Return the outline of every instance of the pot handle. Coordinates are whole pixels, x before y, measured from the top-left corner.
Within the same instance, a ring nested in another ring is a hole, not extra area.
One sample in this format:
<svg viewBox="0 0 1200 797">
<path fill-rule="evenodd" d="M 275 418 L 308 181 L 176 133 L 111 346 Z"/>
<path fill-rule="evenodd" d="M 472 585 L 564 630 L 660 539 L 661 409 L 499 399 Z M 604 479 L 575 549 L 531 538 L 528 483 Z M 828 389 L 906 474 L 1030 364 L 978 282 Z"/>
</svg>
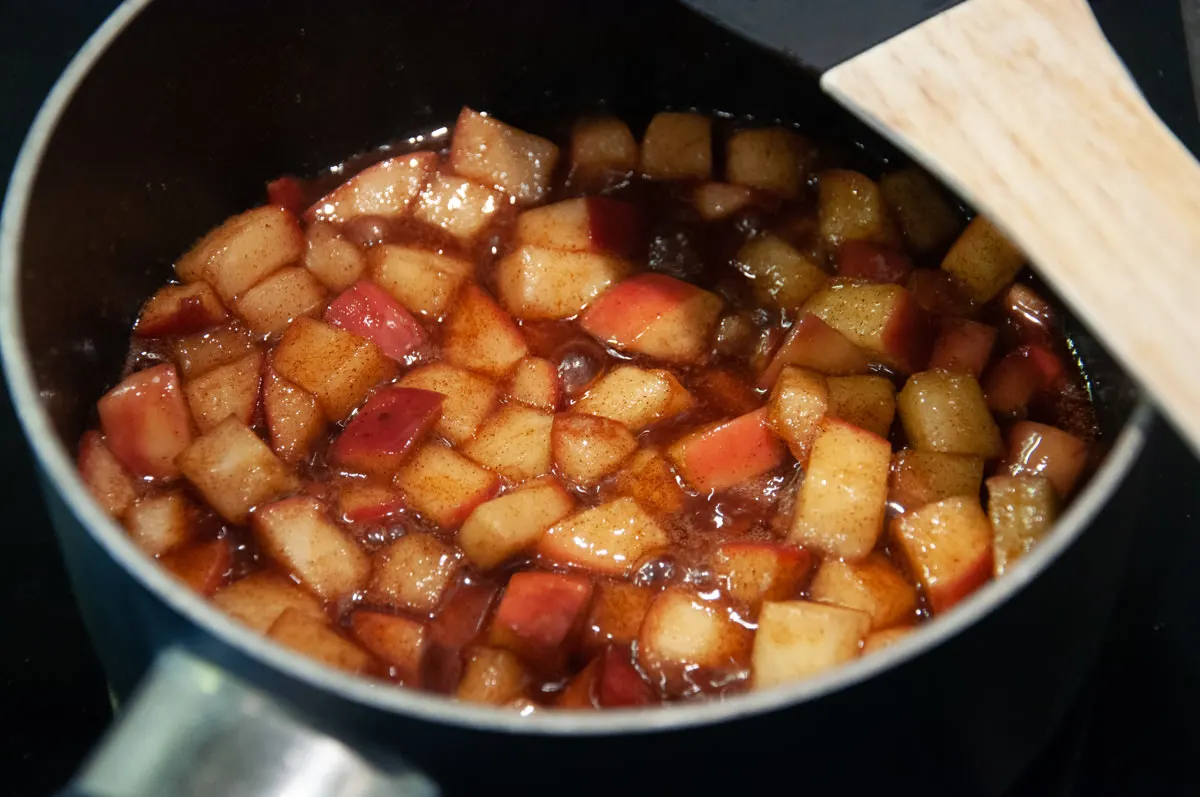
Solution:
<svg viewBox="0 0 1200 797">
<path fill-rule="evenodd" d="M 210 663 L 178 648 L 163 653 L 85 765 L 59 797 L 208 797 L 315 797 L 335 794 L 344 797 L 436 797 L 440 793 L 434 782 L 395 756 L 369 760 L 342 743 L 312 728 L 274 699 Z"/>
</svg>

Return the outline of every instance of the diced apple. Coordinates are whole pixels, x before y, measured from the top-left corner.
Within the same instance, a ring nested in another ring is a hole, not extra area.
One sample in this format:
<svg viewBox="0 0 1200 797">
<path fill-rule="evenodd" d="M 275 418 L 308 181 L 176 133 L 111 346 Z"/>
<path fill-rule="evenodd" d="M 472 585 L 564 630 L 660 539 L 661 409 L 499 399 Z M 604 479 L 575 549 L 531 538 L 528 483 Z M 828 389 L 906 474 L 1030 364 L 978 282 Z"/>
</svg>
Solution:
<svg viewBox="0 0 1200 797">
<path fill-rule="evenodd" d="M 213 603 L 224 612 L 257 631 L 265 633 L 276 619 L 286 610 L 290 609 L 318 620 L 328 620 L 320 601 L 311 593 L 299 587 L 289 579 L 268 571 L 260 571 L 251 574 L 218 590 L 213 596 Z"/>
<path fill-rule="evenodd" d="M 184 392 L 197 427 L 202 433 L 210 430 L 228 417 L 233 417 L 247 425 L 251 423 L 258 405 L 262 368 L 262 354 L 256 352 L 233 362 L 223 365 L 187 382 L 184 387 Z"/>
<path fill-rule="evenodd" d="M 323 286 L 307 269 L 299 267 L 286 267 L 274 273 L 246 291 L 234 306 L 237 313 L 248 325 L 252 332 L 262 335 L 278 335 L 296 318 L 317 315 L 324 306 L 326 297 Z"/>
<path fill-rule="evenodd" d="M 553 412 L 558 408 L 561 392 L 557 370 L 552 362 L 543 358 L 535 357 L 524 357 L 516 366 L 508 383 L 506 394 L 509 398 L 537 409 Z"/>
<path fill-rule="evenodd" d="M 419 532 L 409 532 L 386 546 L 374 555 L 375 566 L 367 592 L 367 601 L 406 609 L 420 613 L 432 613 L 437 608 L 463 563 L 455 549 L 443 543 L 431 534 Z"/>
<path fill-rule="evenodd" d="M 636 432 L 656 423 L 685 412 L 694 406 L 695 400 L 669 371 L 654 369 L 644 369 L 633 366 L 618 366 L 601 377 L 573 407 L 575 411 L 608 418 L 622 423 Z"/>
<path fill-rule="evenodd" d="M 485 647 L 477 647 L 470 652 L 462 677 L 456 691 L 456 697 L 462 701 L 495 705 L 504 705 L 524 695 L 529 678 L 526 669 L 515 654 L 504 649 Z"/>
<path fill-rule="evenodd" d="M 316 202 L 305 214 L 306 222 L 325 221 L 343 223 L 362 216 L 399 217 L 407 213 L 438 162 L 437 153 L 415 152 L 384 160 L 365 169 Z"/>
<path fill-rule="evenodd" d="M 983 380 L 982 384 L 989 408 L 1002 415 L 1020 415 L 1025 412 L 1030 401 L 1040 393 L 1063 385 L 1065 381 L 1065 369 L 1058 357 L 1043 346 L 1034 344 L 1023 346 L 1007 354 L 988 371 Z"/>
<path fill-rule="evenodd" d="M 794 366 L 785 366 L 774 383 L 767 406 L 769 422 L 775 433 L 786 442 L 793 456 L 802 464 L 806 462 L 813 442 L 819 430 L 821 421 L 830 409 L 830 398 L 827 379 L 819 373 Z"/>
<path fill-rule="evenodd" d="M 584 622 L 582 644 L 586 650 L 597 650 L 609 645 L 629 646 L 635 641 L 655 594 L 650 589 L 622 581 L 612 581 L 602 580 L 596 584 L 590 609 Z"/>
<path fill-rule="evenodd" d="M 438 444 L 427 444 L 412 455 L 395 480 L 395 485 L 401 490 L 407 505 L 443 528 L 451 528 L 458 525 L 480 504 L 492 497 L 500 489 L 500 480 L 495 473 L 478 465 L 449 448 Z"/>
<path fill-rule="evenodd" d="M 821 173 L 818 178 L 818 216 L 820 236 L 829 249 L 836 250 L 846 241 L 863 240 L 895 248 L 900 246 L 900 235 L 891 217 L 878 184 L 863 174 L 851 170 L 833 169 Z"/>
<path fill-rule="evenodd" d="M 285 462 L 292 464 L 305 460 L 311 453 L 326 428 L 326 421 L 314 395 L 269 371 L 263 382 L 263 406 L 271 446 L 277 456 Z"/>
<path fill-rule="evenodd" d="M 1052 339 L 1059 327 L 1055 311 L 1051 303 L 1028 286 L 1020 283 L 1014 283 L 1005 290 L 998 301 L 1008 319 L 1015 327 L 1023 341 L 1044 343 Z"/>
<path fill-rule="evenodd" d="M 181 490 L 173 490 L 168 492 L 142 498 L 134 502 L 124 518 L 129 535 L 144 552 L 151 556 L 160 556 L 190 540 L 195 530 L 194 508 Z"/>
<path fill-rule="evenodd" d="M 802 367 L 830 375 L 843 375 L 864 374 L 869 368 L 869 359 L 848 338 L 811 313 L 804 313 L 794 323 L 783 342 L 759 377 L 758 386 L 762 389 L 771 389 L 784 366 L 791 365 Z"/>
<path fill-rule="evenodd" d="M 224 583 L 232 565 L 233 560 L 232 549 L 227 538 L 219 538 L 203 543 L 186 545 L 165 554 L 158 560 L 164 568 L 194 591 L 205 597 L 211 597 Z"/>
<path fill-rule="evenodd" d="M 366 257 L 358 246 L 342 237 L 336 225 L 326 222 L 314 222 L 307 228 L 304 262 L 306 268 L 331 291 L 342 291 L 350 287 L 362 277 L 367 267 Z"/>
<path fill-rule="evenodd" d="M 994 562 L 992 530 L 976 496 L 956 496 L 926 505 L 893 520 L 892 537 L 920 582 L 933 612 L 939 614 L 949 609 L 992 577 Z"/>
<path fill-rule="evenodd" d="M 616 117 L 606 116 L 580 119 L 573 125 L 570 149 L 570 180 L 587 186 L 602 187 L 612 182 L 627 179 L 639 163 L 639 150 L 637 142 L 626 123 Z"/>
<path fill-rule="evenodd" d="M 987 479 L 988 501 L 988 513 L 994 535 L 994 554 L 996 575 L 1000 575 L 1019 558 L 1030 551 L 1052 528 L 1057 518 L 1059 501 L 1051 482 L 1043 476 L 1021 475 L 1017 476 L 999 475 Z"/>
<path fill-rule="evenodd" d="M 869 432 L 836 419 L 826 417 L 813 445 L 804 479 L 800 487 L 789 533 L 790 542 L 851 560 L 862 559 L 873 549 L 882 530 L 885 513 L 891 455 L 891 447 L 887 441 Z"/>
<path fill-rule="evenodd" d="M 981 487 L 984 463 L 983 457 L 912 449 L 897 451 L 893 459 L 888 503 L 902 512 L 920 508 L 926 504 L 955 496 L 978 495 Z"/>
<path fill-rule="evenodd" d="M 893 383 L 887 377 L 872 375 L 831 377 L 827 380 L 829 400 L 829 414 L 885 438 L 888 437 L 896 412 L 896 391 Z"/>
<path fill-rule="evenodd" d="M 300 260 L 305 252 L 305 239 L 297 220 L 290 212 L 275 206 L 263 206 L 233 217 L 209 233 L 176 263 L 176 273 L 183 282 L 192 282 L 202 279 L 212 286 L 223 301 L 229 303 L 263 279 L 283 267 Z"/>
<path fill-rule="evenodd" d="M 569 481 L 579 485 L 590 486 L 619 469 L 621 465 L 637 448 L 637 441 L 627 427 L 620 423 L 606 418 L 578 413 L 563 413 L 555 416 L 552 428 L 552 455 L 559 472 Z"/>
<path fill-rule="evenodd" d="M 756 609 L 762 601 L 785 600 L 794 596 L 812 567 L 813 557 L 808 551 L 781 544 L 766 542 L 728 542 L 720 546 L 713 555 L 712 568 L 714 575 L 733 599 Z"/>
<path fill-rule="evenodd" d="M 224 322 L 228 314 L 220 299 L 208 284 L 203 282 L 181 285 L 168 285 L 160 289 L 143 305 L 134 329 L 134 334 L 141 337 L 153 338 L 174 335 L 189 335 L 209 329 Z"/>
<path fill-rule="evenodd" d="M 880 189 L 893 218 L 897 221 L 910 248 L 920 254 L 936 253 L 944 249 L 962 228 L 962 223 L 957 213 L 944 196 L 934 180 L 925 172 L 915 168 L 909 168 L 884 175 L 880 181 Z"/>
<path fill-rule="evenodd" d="M 509 202 L 493 189 L 462 177 L 439 173 L 429 183 L 418 198 L 414 214 L 417 219 L 433 226 L 440 228 L 467 244 L 496 219 L 499 213 Z"/>
<path fill-rule="evenodd" d="M 445 363 L 436 363 L 410 371 L 400 380 L 399 386 L 424 389 L 440 393 L 445 397 L 440 417 L 435 426 L 435 431 L 457 445 L 462 444 L 472 439 L 476 431 L 496 405 L 498 390 L 494 383 L 485 377 Z"/>
<path fill-rule="evenodd" d="M 273 366 L 279 375 L 315 395 L 327 419 L 337 422 L 346 418 L 377 385 L 392 378 L 396 370 L 394 361 L 384 355 L 375 344 L 343 330 L 309 318 L 301 318 L 292 324 L 274 350 Z"/>
<path fill-rule="evenodd" d="M 597 700 L 601 708 L 635 707 L 652 703 L 655 697 L 651 688 L 631 661 L 628 648 L 609 646 L 600 657 L 601 662 L 596 691 Z"/>
<path fill-rule="evenodd" d="M 408 618 L 371 611 L 360 610 L 351 614 L 351 628 L 359 643 L 378 658 L 387 663 L 405 685 L 418 686 L 426 648 L 427 627 L 424 623 Z"/>
<path fill-rule="evenodd" d="M 917 449 L 978 456 L 988 459 L 1001 455 L 1003 447 L 1000 432 L 988 407 L 982 390 L 977 380 L 968 373 L 931 370 L 915 374 L 909 379 L 897 397 L 898 412 L 909 442 Z"/>
<path fill-rule="evenodd" d="M 1006 287 L 1010 284 L 1025 263 L 1025 256 L 992 223 L 982 216 L 976 216 L 951 247 L 941 264 L 941 268 L 955 278 L 970 298 L 979 303 L 985 303 L 996 297 Z"/>
<path fill-rule="evenodd" d="M 763 406 L 763 401 L 750 382 L 730 369 L 724 368 L 711 368 L 694 375 L 693 383 L 696 390 L 705 396 L 712 406 L 725 413 L 742 416 Z"/>
<path fill-rule="evenodd" d="M 932 268 L 917 268 L 912 272 L 906 285 L 919 307 L 934 316 L 973 317 L 977 312 L 977 306 L 965 293 L 957 281 L 944 270 Z"/>
<path fill-rule="evenodd" d="M 653 179 L 691 179 L 706 180 L 711 178 L 713 157 L 712 148 L 711 119 L 703 114 L 660 112 L 651 119 L 642 140 L 640 167 L 642 174 Z"/>
<path fill-rule="evenodd" d="M 121 463 L 106 445 L 101 435 L 96 430 L 84 433 L 79 446 L 77 465 L 84 483 L 97 501 L 109 515 L 119 519 L 133 503 L 137 496 L 134 477 Z"/>
<path fill-rule="evenodd" d="M 499 186 L 520 206 L 541 202 L 549 192 L 559 153 L 556 145 L 544 139 L 464 107 L 456 123 L 450 147 L 450 165 L 459 174 L 485 184 Z"/>
<path fill-rule="evenodd" d="M 240 524 L 245 522 L 251 508 L 268 502 L 299 488 L 298 479 L 246 425 L 232 416 L 194 441 L 178 456 L 178 464 L 184 476 L 196 487 L 207 502 L 229 521 Z"/>
<path fill-rule="evenodd" d="M 372 523 L 385 519 L 397 512 L 403 505 L 402 496 L 395 490 L 385 485 L 356 479 L 348 479 L 339 485 L 337 492 L 337 514 L 346 523 Z"/>
<path fill-rule="evenodd" d="M 865 655 L 885 649 L 891 646 L 913 631 L 912 627 L 895 627 L 869 633 L 863 640 L 861 655 Z"/>
<path fill-rule="evenodd" d="M 934 340 L 929 365 L 930 369 L 949 370 L 963 370 L 978 379 L 989 361 L 997 336 L 997 329 L 990 325 L 964 319 L 948 318 L 942 321 L 941 330 Z"/>
<path fill-rule="evenodd" d="M 737 131 L 728 140 L 726 146 L 725 172 L 728 182 L 770 192 L 787 199 L 798 198 L 804 177 L 806 141 L 793 131 L 780 127 L 769 128 Z"/>
<path fill-rule="evenodd" d="M 733 419 L 706 426 L 680 439 L 668 449 L 668 453 L 683 478 L 698 491 L 705 492 L 727 489 L 769 472 L 782 465 L 787 457 L 786 447 L 771 428 L 766 407 Z"/>
<path fill-rule="evenodd" d="M 180 471 L 174 460 L 192 441 L 192 422 L 175 367 L 167 363 L 131 374 L 98 401 L 99 422 L 108 448 L 124 466 L 138 476 L 166 479 L 177 477 Z"/>
<path fill-rule="evenodd" d="M 195 378 L 217 367 L 239 359 L 260 349 L 260 339 L 238 324 L 234 323 L 208 331 L 178 338 L 173 341 L 172 354 L 184 378 Z"/>
<path fill-rule="evenodd" d="M 525 571 L 512 576 L 497 608 L 489 634 L 490 644 L 514 650 L 528 660 L 545 663 L 561 663 L 565 657 L 569 640 L 578 630 L 592 595 L 592 583 L 588 578 L 577 575 Z"/>
<path fill-rule="evenodd" d="M 709 222 L 716 221 L 730 217 L 751 205 L 755 198 L 755 193 L 750 189 L 743 186 L 717 182 L 705 182 L 696 186 L 692 194 L 692 203 L 702 220 Z"/>
<path fill-rule="evenodd" d="M 371 661 L 369 654 L 357 645 L 339 634 L 326 622 L 291 608 L 286 608 L 267 630 L 267 637 L 282 645 L 328 666 L 355 674 L 362 673 L 370 667 Z"/>
<path fill-rule="evenodd" d="M 616 478 L 615 486 L 618 493 L 632 498 L 647 511 L 660 515 L 674 514 L 683 508 L 685 495 L 668 460 L 655 449 L 644 448 L 632 455 Z"/>
<path fill-rule="evenodd" d="M 446 359 L 454 364 L 500 378 L 505 377 L 528 352 L 525 340 L 510 316 L 481 288 L 469 283 L 461 289 L 452 312 L 443 329 L 443 348 Z"/>
<path fill-rule="evenodd" d="M 686 694 L 697 689 L 704 680 L 712 680 L 714 676 L 730 676 L 744 671 L 749 661 L 754 634 L 734 619 L 730 607 L 718 601 L 708 600 L 684 588 L 672 587 L 658 594 L 650 606 L 639 633 L 637 642 L 639 665 L 666 695 Z"/>
<path fill-rule="evenodd" d="M 710 349 L 713 335 L 723 304 L 718 296 L 666 275 L 652 273 L 639 275 L 626 280 L 605 293 L 591 305 L 581 318 L 580 324 L 585 331 L 616 348 L 672 362 L 685 363 L 695 362 Z"/>
<path fill-rule="evenodd" d="M 735 258 L 735 266 L 750 279 L 756 296 L 760 302 L 776 306 L 783 310 L 794 311 L 801 307 L 807 298 L 827 285 L 828 275 L 805 255 L 777 236 L 767 235 L 752 239 L 742 246 Z"/>
<path fill-rule="evenodd" d="M 304 190 L 298 178 L 288 175 L 284 175 L 267 183 L 266 190 L 268 204 L 281 207 L 295 214 L 301 213 L 305 209 Z"/>
<path fill-rule="evenodd" d="M 621 257 L 630 257 L 641 238 L 641 224 L 637 209 L 630 204 L 603 197 L 581 197 L 522 212 L 517 218 L 514 241 L 517 246 L 533 246 L 567 251 L 605 253 Z"/>
<path fill-rule="evenodd" d="M 476 435 L 475 439 L 464 447 L 463 453 L 477 462 L 518 483 L 550 472 L 552 464 L 551 441 L 554 416 L 519 404 L 504 405 L 483 426 Z"/>
<path fill-rule="evenodd" d="M 553 477 L 545 477 L 525 485 L 519 489 L 479 505 L 465 520 L 457 535 L 457 543 L 471 562 L 482 569 L 492 569 L 534 545 L 550 526 L 567 516 L 574 509 L 575 501 Z"/>
<path fill-rule="evenodd" d="M 753 645 L 752 662 L 752 681 L 755 689 L 764 689 L 807 678 L 856 658 L 862 641 L 869 631 L 871 617 L 857 610 L 807 601 L 764 602 L 760 615 Z"/>
<path fill-rule="evenodd" d="M 399 362 L 407 364 L 411 356 L 425 345 L 427 340 L 424 330 L 406 309 L 376 284 L 368 280 L 360 280 L 333 300 L 326 309 L 324 316 L 326 322 L 374 342 L 384 354 Z"/>
<path fill-rule="evenodd" d="M 410 311 L 429 318 L 438 318 L 445 312 L 461 285 L 473 275 L 475 269 L 470 262 L 458 257 L 410 246 L 386 244 L 372 247 L 368 253 L 369 270 L 372 279 Z"/>
<path fill-rule="evenodd" d="M 303 584 L 326 601 L 352 595 L 364 586 L 371 571 L 370 558 L 361 550 L 348 533 L 331 519 L 326 508 L 314 499 L 298 496 L 260 507 L 254 513 L 253 526 L 257 539 L 265 552 Z"/>
<path fill-rule="evenodd" d="M 816 293 L 804 305 L 804 311 L 814 314 L 865 351 L 874 359 L 899 372 L 911 373 L 924 367 L 929 359 L 931 340 L 928 318 L 905 288 L 888 284 L 857 283 L 836 285 Z"/>
<path fill-rule="evenodd" d="M 669 544 L 669 539 L 664 529 L 632 499 L 626 497 L 614 500 L 565 518 L 548 529 L 538 542 L 536 550 L 542 560 L 553 564 L 583 568 L 597 573 L 618 576 L 628 576 L 637 562 L 644 557 L 665 550 Z"/>
<path fill-rule="evenodd" d="M 917 602 L 917 590 L 884 555 L 873 553 L 859 562 L 846 562 L 832 558 L 824 560 L 814 578 L 809 591 L 811 600 L 858 610 L 870 617 L 872 631 L 916 620 Z"/>
<path fill-rule="evenodd" d="M 429 668 L 426 672 L 432 672 L 447 688 L 452 689 L 461 671 L 462 662 L 459 655 L 462 648 L 477 638 L 487 618 L 499 592 L 499 586 L 492 582 L 464 581 L 445 597 L 430 627 L 430 655 L 440 667 Z"/>
<path fill-rule="evenodd" d="M 517 317 L 525 319 L 565 319 L 575 316 L 612 285 L 632 271 L 632 266 L 628 261 L 606 254 L 586 252 L 569 252 L 534 246 L 522 246 L 500 260 L 495 269 L 496 286 L 501 303 Z"/>
<path fill-rule="evenodd" d="M 880 283 L 904 285 L 913 269 L 912 260 L 901 251 L 867 241 L 857 240 L 849 240 L 844 242 L 838 250 L 837 261 L 837 273 L 842 278 Z"/>
<path fill-rule="evenodd" d="M 1082 439 L 1059 428 L 1045 424 L 1027 421 L 1015 423 L 1009 433 L 1008 450 L 1004 466 L 1013 475 L 1042 475 L 1050 481 L 1058 495 L 1065 498 L 1071 493 L 1087 461 L 1088 446 Z"/>
<path fill-rule="evenodd" d="M 397 471 L 410 450 L 427 435 L 439 416 L 444 397 L 441 393 L 413 388 L 394 386 L 377 392 L 354 416 L 334 442 L 330 451 L 330 462 L 350 472 L 390 477 Z"/>
</svg>

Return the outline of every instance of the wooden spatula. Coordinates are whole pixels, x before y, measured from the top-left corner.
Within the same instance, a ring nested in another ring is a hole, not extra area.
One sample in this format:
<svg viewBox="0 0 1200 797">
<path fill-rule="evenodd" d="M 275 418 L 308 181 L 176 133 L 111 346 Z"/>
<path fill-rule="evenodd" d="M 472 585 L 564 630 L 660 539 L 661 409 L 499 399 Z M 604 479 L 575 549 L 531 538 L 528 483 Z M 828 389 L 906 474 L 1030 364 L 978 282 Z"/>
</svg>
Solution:
<svg viewBox="0 0 1200 797">
<path fill-rule="evenodd" d="M 1153 113 L 1103 35 L 1084 0 L 684 0 L 689 5 L 746 36 L 821 71 L 821 88 L 928 168 L 1013 238 L 1037 270 L 1148 391 L 1199 454 L 1200 438 L 1200 165 Z"/>
</svg>

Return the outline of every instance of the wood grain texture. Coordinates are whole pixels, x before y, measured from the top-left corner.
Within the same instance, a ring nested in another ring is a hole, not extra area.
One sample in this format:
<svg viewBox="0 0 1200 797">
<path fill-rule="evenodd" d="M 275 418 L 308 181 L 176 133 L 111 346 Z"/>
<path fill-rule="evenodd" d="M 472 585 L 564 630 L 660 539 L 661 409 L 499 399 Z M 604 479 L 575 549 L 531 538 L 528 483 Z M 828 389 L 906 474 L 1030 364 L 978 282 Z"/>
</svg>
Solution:
<svg viewBox="0 0 1200 797">
<path fill-rule="evenodd" d="M 1084 0 L 969 0 L 827 72 L 822 79 L 822 88 L 933 171 L 1014 239 L 1049 283 L 1151 394 L 1194 448 L 1200 453 L 1200 178 L 1200 165 L 1153 113 L 1102 34 Z"/>
</svg>

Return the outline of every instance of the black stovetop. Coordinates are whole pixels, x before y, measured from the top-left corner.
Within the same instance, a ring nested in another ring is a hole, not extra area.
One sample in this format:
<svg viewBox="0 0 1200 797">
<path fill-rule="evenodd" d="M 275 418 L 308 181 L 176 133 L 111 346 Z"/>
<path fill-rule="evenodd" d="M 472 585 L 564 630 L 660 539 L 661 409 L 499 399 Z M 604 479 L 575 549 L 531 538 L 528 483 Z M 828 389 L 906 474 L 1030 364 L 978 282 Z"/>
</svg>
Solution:
<svg viewBox="0 0 1200 797">
<path fill-rule="evenodd" d="M 1146 511 L 1110 636 L 1082 698 L 1049 748 L 1011 793 L 1015 797 L 1059 797 L 1200 794 L 1200 770 L 1193 759 L 1200 750 L 1200 573 L 1200 535 L 1192 534 L 1200 504 L 1200 465 L 1172 432 L 1158 423 L 1139 467 L 1154 475 L 1140 501 Z M 25 445 L 16 427 L 6 393 L 0 392 L 0 501 L 8 521 L 0 525 L 0 664 L 0 794 L 45 795 L 64 782 L 104 729 L 111 716 L 105 682 L 79 619 L 38 494 Z M 41 99 L 76 49 L 116 3 L 112 0 L 0 0 L 0 175 L 6 174 Z M 1200 136 L 1177 0 L 1092 0 L 1098 18 L 1156 111 L 1192 151 L 1200 153 Z"/>
</svg>

